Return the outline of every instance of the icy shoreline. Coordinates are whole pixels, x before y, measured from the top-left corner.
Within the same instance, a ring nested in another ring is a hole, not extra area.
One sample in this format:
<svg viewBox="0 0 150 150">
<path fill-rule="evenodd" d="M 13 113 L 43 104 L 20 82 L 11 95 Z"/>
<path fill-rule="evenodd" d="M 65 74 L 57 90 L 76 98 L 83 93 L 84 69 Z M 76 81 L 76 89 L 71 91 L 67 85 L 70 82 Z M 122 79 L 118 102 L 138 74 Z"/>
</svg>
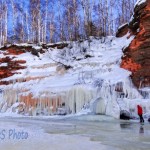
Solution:
<svg viewBox="0 0 150 150">
<path fill-rule="evenodd" d="M 147 123 L 142 127 L 138 122 L 122 121 L 117 120 L 111 117 L 105 116 L 89 116 L 79 116 L 76 118 L 72 117 L 67 119 L 42 119 L 42 120 L 30 118 L 0 118 L 0 130 L 6 129 L 6 133 L 11 129 L 15 129 L 16 132 L 23 131 L 28 133 L 29 135 L 28 139 L 24 140 L 19 140 L 9 139 L 5 138 L 4 140 L 0 140 L 0 148 L 7 150 L 21 150 L 19 149 L 26 150 L 31 150 L 35 149 L 40 150 L 67 150 L 65 149 L 74 150 L 80 150 L 78 149 L 89 150 L 93 149 L 96 150 L 123 150 L 127 149 L 138 150 L 149 150 L 150 128 L 149 124 Z"/>
</svg>

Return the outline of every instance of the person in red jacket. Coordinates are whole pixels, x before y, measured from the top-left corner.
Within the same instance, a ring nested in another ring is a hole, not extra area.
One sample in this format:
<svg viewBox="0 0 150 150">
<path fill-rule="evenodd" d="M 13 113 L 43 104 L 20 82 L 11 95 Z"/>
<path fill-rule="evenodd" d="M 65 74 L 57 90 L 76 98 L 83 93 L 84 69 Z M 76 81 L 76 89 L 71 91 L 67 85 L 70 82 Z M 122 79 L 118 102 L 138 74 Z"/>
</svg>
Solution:
<svg viewBox="0 0 150 150">
<path fill-rule="evenodd" d="M 143 110 L 141 106 L 139 105 L 137 105 L 138 114 L 140 118 L 140 123 L 144 123 L 143 114 Z"/>
</svg>

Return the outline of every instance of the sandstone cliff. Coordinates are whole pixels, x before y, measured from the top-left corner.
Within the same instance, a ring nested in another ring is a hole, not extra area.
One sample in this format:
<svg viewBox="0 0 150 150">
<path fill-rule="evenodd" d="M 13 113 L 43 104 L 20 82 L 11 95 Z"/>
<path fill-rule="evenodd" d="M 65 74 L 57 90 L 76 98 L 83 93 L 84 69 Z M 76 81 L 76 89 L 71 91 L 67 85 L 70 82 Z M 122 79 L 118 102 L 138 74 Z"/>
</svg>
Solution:
<svg viewBox="0 0 150 150">
<path fill-rule="evenodd" d="M 128 32 L 130 32 L 130 35 L 135 35 L 135 37 L 127 48 L 124 49 L 124 55 L 122 58 L 122 60 L 121 67 L 128 70 L 132 72 L 131 79 L 132 77 L 133 82 L 136 86 L 137 88 L 146 87 L 150 86 L 150 0 L 146 0 L 148 1 L 139 1 L 139 3 L 137 3 L 134 9 L 134 14 L 131 19 L 128 25 L 124 26 L 123 26 L 119 29 L 117 33 L 117 37 L 120 37 L 124 35 Z"/>
<path fill-rule="evenodd" d="M 13 76 L 15 74 L 20 74 L 19 70 L 24 69 L 28 66 L 26 66 L 26 61 L 22 59 L 20 60 L 17 59 L 17 56 L 28 52 L 32 54 L 33 56 L 38 57 L 39 57 L 39 55 L 43 53 L 49 48 L 53 48 L 62 49 L 69 45 L 66 43 L 58 43 L 54 44 L 47 45 L 43 44 L 39 46 L 37 46 L 33 44 L 21 44 L 11 45 L 5 46 L 0 48 L 0 55 L 3 55 L 0 58 L 0 85 L 6 85 L 11 83 L 11 81 L 6 81 L 1 79 L 4 79 L 8 77 Z"/>
</svg>

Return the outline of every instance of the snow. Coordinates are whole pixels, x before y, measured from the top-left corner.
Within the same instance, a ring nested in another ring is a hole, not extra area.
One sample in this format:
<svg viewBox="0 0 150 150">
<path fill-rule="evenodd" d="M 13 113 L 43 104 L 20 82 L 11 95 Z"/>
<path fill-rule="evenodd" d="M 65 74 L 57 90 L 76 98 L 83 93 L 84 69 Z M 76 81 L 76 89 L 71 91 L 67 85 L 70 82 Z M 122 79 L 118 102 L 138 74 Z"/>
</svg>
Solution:
<svg viewBox="0 0 150 150">
<path fill-rule="evenodd" d="M 128 24 L 129 23 L 125 23 L 123 24 L 120 26 L 119 26 L 118 30 L 122 28 Z"/>
<path fill-rule="evenodd" d="M 7 63 L 2 63 L 1 62 L 0 67 L 6 67 L 7 65 Z"/>
<path fill-rule="evenodd" d="M 137 5 L 138 6 L 146 2 L 146 0 L 137 0 L 137 1 L 134 6 L 134 9 Z M 134 14 L 133 14 L 130 19 L 129 23 L 133 21 L 134 18 Z M 137 30 L 137 32 L 138 32 L 138 31 Z"/>
<path fill-rule="evenodd" d="M 41 46 L 31 46 L 35 49 L 38 50 L 42 48 Z"/>
<path fill-rule="evenodd" d="M 39 114 L 50 115 L 59 114 L 59 112 L 51 112 L 56 106 L 56 110 L 63 110 L 59 105 L 60 101 L 65 104 L 65 109 L 68 114 L 80 113 L 99 113 L 109 115 L 114 117 L 119 118 L 120 109 L 118 105 L 117 100 L 121 94 L 115 91 L 119 83 L 121 83 L 123 92 L 126 97 L 123 97 L 129 101 L 134 101 L 134 99 L 138 99 L 142 100 L 143 98 L 139 92 L 133 85 L 129 77 L 132 73 L 119 67 L 120 66 L 121 58 L 123 54 L 122 49 L 128 46 L 135 36 L 128 38 L 129 34 L 128 32 L 124 37 L 118 38 L 111 36 L 104 38 L 100 39 L 96 39 L 92 37 L 88 40 L 81 42 L 66 42 L 70 45 L 60 50 L 56 48 L 55 49 L 51 48 L 47 50 L 44 54 L 40 54 L 40 57 L 34 56 L 30 53 L 26 53 L 15 56 L 16 58 L 13 60 L 26 60 L 26 64 L 22 64 L 28 68 L 16 71 L 22 74 L 16 74 L 10 77 L 3 79 L 3 81 L 11 81 L 12 84 L 5 86 L 0 86 L 0 89 L 3 89 L 4 92 L 2 93 L 1 100 L 3 102 L 0 106 L 4 113 L 8 113 L 7 109 L 11 110 L 10 107 L 15 105 L 17 98 L 19 102 L 22 100 L 20 96 L 27 96 L 32 93 L 33 99 L 38 99 L 36 108 L 30 107 L 28 108 L 34 115 Z M 94 82 L 99 79 L 103 80 L 102 88 L 92 86 Z M 73 67 L 67 71 L 62 64 Z M 126 104 L 126 109 L 130 110 L 130 105 Z M 27 112 L 23 115 L 29 115 L 29 112 Z M 36 49 L 37 49 L 41 46 L 37 46 Z M 4 57 L 1 52 L 1 57 Z M 12 54 L 8 56 L 13 57 Z M 91 57 L 86 58 L 87 55 Z M 149 110 L 148 106 L 146 111 Z M 149 96 L 146 97 L 149 99 Z"/>
<path fill-rule="evenodd" d="M 146 87 L 139 90 L 143 91 L 147 91 L 150 92 L 150 87 Z"/>
<path fill-rule="evenodd" d="M 135 2 L 135 7 L 139 5 L 141 5 L 141 4 L 146 2 L 146 0 L 137 0 L 136 4 Z"/>
<path fill-rule="evenodd" d="M 130 19 L 129 23 L 133 21 L 134 17 L 134 15 L 132 15 Z"/>
</svg>

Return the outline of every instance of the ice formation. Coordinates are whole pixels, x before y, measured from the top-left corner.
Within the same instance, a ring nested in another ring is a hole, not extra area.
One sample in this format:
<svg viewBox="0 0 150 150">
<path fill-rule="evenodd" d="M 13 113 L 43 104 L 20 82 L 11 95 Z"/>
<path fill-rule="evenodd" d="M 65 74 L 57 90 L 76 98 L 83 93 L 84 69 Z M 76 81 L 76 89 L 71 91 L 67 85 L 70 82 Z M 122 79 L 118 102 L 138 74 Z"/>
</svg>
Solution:
<svg viewBox="0 0 150 150">
<path fill-rule="evenodd" d="M 29 53 L 20 54 L 16 56 L 15 60 L 25 60 L 27 68 L 19 71 L 22 74 L 16 74 L 10 77 L 3 79 L 3 81 L 9 81 L 10 85 L 0 85 L 0 113 L 18 113 L 24 115 L 29 115 L 33 116 L 42 115 L 62 115 L 78 113 L 82 110 L 86 110 L 89 112 L 96 114 L 104 114 L 119 118 L 120 112 L 122 110 L 126 110 L 136 117 L 136 104 L 140 103 L 143 105 L 145 114 L 150 110 L 150 91 L 148 88 L 139 90 L 135 88 L 130 79 L 130 72 L 119 67 L 123 48 L 129 45 L 133 38 L 133 37 L 128 38 L 129 34 L 121 38 L 111 37 L 98 39 L 91 37 L 89 40 L 73 42 L 68 42 L 68 46 L 60 50 L 56 48 L 55 49 L 51 48 L 44 53 L 39 55 L 39 58 Z"/>
<path fill-rule="evenodd" d="M 113 84 L 110 82 L 106 82 L 104 81 L 100 87 L 97 87 L 97 96 L 98 98 L 92 102 L 91 107 L 92 105 L 92 111 L 95 113 L 104 114 L 112 116 L 116 118 L 119 118 L 120 112 L 121 110 L 125 110 L 129 112 L 131 111 L 132 104 L 135 103 L 134 106 L 134 112 L 136 108 L 136 101 L 132 101 L 131 104 L 126 104 L 128 103 L 126 102 L 136 99 L 142 100 L 143 98 L 141 95 L 135 88 L 132 84 L 132 82 L 127 78 L 126 80 L 119 82 L 115 84 Z M 147 111 L 149 110 L 148 108 Z"/>
<path fill-rule="evenodd" d="M 94 92 L 91 90 L 84 87 L 78 86 L 73 87 L 69 92 L 68 90 L 67 96 L 67 100 L 66 104 L 67 102 L 68 107 L 72 113 L 76 113 L 81 111 L 81 110 L 86 104 L 90 103 L 91 99 L 93 99 Z"/>
</svg>

